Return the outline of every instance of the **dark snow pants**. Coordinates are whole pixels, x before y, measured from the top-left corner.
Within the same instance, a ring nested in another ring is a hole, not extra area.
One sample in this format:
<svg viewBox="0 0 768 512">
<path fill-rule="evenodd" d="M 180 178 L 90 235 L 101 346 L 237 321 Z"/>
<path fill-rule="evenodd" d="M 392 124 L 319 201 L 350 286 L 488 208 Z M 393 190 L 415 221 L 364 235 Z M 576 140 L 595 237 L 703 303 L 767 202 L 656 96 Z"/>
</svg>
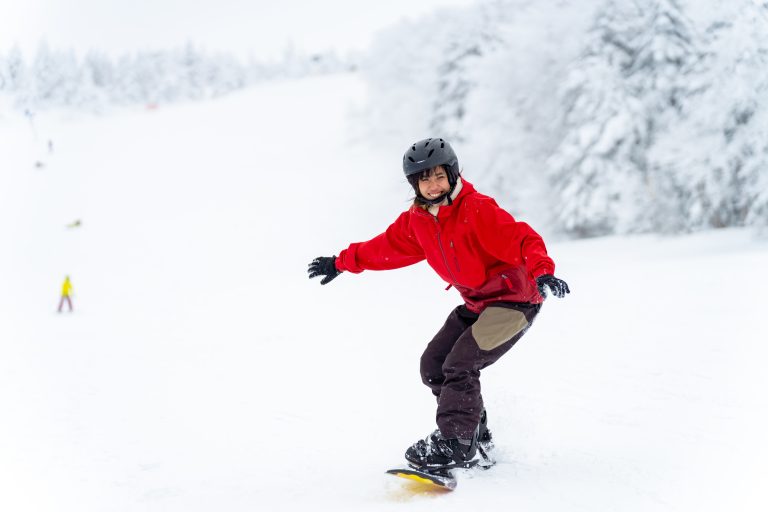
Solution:
<svg viewBox="0 0 768 512">
<path fill-rule="evenodd" d="M 65 302 L 68 304 L 69 310 L 71 313 L 73 310 L 72 302 L 70 297 L 66 295 L 62 295 L 59 304 L 57 312 L 62 312 L 63 307 Z"/>
<path fill-rule="evenodd" d="M 470 439 L 479 423 L 483 405 L 480 383 L 480 371 L 495 362 L 511 348 L 526 332 L 541 308 L 541 304 L 498 302 L 488 307 L 479 315 L 470 311 L 463 304 L 453 310 L 440 330 L 430 342 L 421 358 L 421 378 L 437 398 L 437 425 L 444 437 Z"/>
</svg>

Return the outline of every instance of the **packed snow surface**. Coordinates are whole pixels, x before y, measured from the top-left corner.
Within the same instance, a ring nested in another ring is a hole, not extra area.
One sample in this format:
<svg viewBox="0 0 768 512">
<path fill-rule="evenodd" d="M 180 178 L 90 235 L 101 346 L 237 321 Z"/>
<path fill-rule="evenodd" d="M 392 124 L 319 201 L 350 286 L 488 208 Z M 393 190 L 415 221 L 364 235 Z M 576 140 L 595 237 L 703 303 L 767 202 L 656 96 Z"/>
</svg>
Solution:
<svg viewBox="0 0 768 512">
<path fill-rule="evenodd" d="M 731 230 L 668 238 L 653 235 L 559 242 L 542 229 L 559 275 L 573 291 L 565 300 L 549 299 L 531 330 L 503 359 L 483 372 L 484 396 L 496 445 L 497 466 L 490 471 L 459 473 L 457 491 L 444 495 L 429 494 L 383 472 L 401 462 L 404 448 L 434 429 L 434 401 L 417 374 L 420 353 L 459 299 L 425 264 L 385 273 L 344 274 L 325 287 L 306 278 L 307 262 L 378 234 L 408 205 L 409 190 L 398 169 L 405 146 L 376 146 L 358 125 L 368 91 L 353 75 L 339 75 L 270 84 L 209 103 L 113 112 L 96 117 L 56 112 L 27 117 L 6 108 L 0 118 L 0 261 L 3 292 L 0 299 L 0 510 L 15 512 L 346 510 L 468 511 L 496 508 L 531 511 L 765 511 L 768 507 L 768 401 L 766 305 L 768 244 L 747 231 Z M 74 286 L 74 313 L 56 313 L 61 283 L 68 274 Z M 481 170 L 466 168 L 468 181 Z"/>
</svg>

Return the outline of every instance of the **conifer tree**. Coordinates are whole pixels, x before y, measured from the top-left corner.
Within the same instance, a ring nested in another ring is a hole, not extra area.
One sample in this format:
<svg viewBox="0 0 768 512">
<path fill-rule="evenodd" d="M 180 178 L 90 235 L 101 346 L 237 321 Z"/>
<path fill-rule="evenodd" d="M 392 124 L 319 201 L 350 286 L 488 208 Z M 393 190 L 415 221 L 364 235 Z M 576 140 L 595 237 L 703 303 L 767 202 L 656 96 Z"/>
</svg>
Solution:
<svg viewBox="0 0 768 512">
<path fill-rule="evenodd" d="M 643 231 L 651 229 L 658 220 L 649 215 L 657 198 L 664 193 L 665 180 L 657 177 L 648 159 L 648 150 L 668 125 L 684 114 L 686 98 L 699 92 L 689 78 L 696 73 L 700 58 L 700 51 L 690 23 L 675 0 L 621 1 L 609 0 L 600 13 L 591 32 L 591 42 L 583 56 L 575 65 L 561 92 L 564 109 L 563 122 L 569 130 L 550 161 L 553 183 L 559 195 L 559 208 L 555 213 L 556 221 L 565 231 L 578 236 L 589 236 L 619 232 Z"/>
</svg>

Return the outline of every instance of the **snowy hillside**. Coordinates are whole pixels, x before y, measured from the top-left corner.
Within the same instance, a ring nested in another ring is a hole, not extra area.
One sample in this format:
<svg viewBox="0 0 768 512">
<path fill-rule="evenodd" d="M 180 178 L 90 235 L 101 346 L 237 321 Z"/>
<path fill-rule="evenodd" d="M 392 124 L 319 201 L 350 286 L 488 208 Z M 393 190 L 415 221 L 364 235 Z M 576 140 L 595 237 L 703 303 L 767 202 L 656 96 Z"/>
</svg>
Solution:
<svg viewBox="0 0 768 512">
<path fill-rule="evenodd" d="M 42 42 L 34 54 L 27 55 L 18 47 L 0 48 L 0 101 L 33 115 L 62 107 L 104 114 L 115 108 L 161 107 L 222 97 L 270 81 L 359 70 L 376 100 L 361 108 L 355 134 L 400 147 L 402 138 L 418 140 L 426 131 L 466 145 L 459 165 L 477 170 L 474 184 L 502 197 L 501 205 L 522 213 L 534 223 L 571 238 L 643 233 L 688 233 L 726 227 L 750 227 L 768 233 L 768 3 L 761 0 L 559 0 L 547 3 L 528 0 L 486 0 L 451 2 L 436 0 L 402 10 L 391 2 L 381 8 L 391 14 L 377 17 L 379 28 L 397 11 L 403 18 L 377 33 L 367 50 L 340 55 L 334 50 L 304 52 L 289 46 L 280 60 L 269 59 L 260 51 L 243 60 L 243 54 L 212 51 L 194 37 L 185 44 L 165 49 L 138 50 L 148 42 L 140 36 L 127 54 L 107 55 L 102 37 L 84 54 Z M 330 3 L 312 23 L 326 30 L 349 17 L 347 6 L 336 13 Z M 357 13 L 355 25 L 338 31 L 349 41 L 365 26 Z M 264 31 L 250 27 L 248 32 L 264 37 Z M 210 22 L 195 35 L 203 39 Z M 299 39 L 311 39 L 312 29 Z"/>
<path fill-rule="evenodd" d="M 484 395 L 497 445 L 497 466 L 488 472 L 460 474 L 458 490 L 448 495 L 423 494 L 383 472 L 400 461 L 405 447 L 434 429 L 434 401 L 418 377 L 418 360 L 424 346 L 459 299 L 423 264 L 393 272 L 343 275 L 325 288 L 306 278 L 307 262 L 379 233 L 408 204 L 409 188 L 400 175 L 400 157 L 412 137 L 376 149 L 354 127 L 368 92 L 357 76 L 337 75 L 262 86 L 212 102 L 154 110 L 126 110 L 101 119 L 52 112 L 30 120 L 4 109 L 0 122 L 0 266 L 3 284 L 0 304 L 0 510 L 16 512 L 141 512 L 361 510 L 454 511 L 497 509 L 536 511 L 764 511 L 768 506 L 768 401 L 766 304 L 768 245 L 745 231 L 729 230 L 675 238 L 644 236 L 549 244 L 549 250 L 574 293 L 562 301 L 549 300 L 530 332 L 502 361 L 484 371 Z M 66 274 L 74 284 L 74 313 L 56 314 L 59 288 Z M 464 166 L 468 181 L 479 170 Z"/>
</svg>

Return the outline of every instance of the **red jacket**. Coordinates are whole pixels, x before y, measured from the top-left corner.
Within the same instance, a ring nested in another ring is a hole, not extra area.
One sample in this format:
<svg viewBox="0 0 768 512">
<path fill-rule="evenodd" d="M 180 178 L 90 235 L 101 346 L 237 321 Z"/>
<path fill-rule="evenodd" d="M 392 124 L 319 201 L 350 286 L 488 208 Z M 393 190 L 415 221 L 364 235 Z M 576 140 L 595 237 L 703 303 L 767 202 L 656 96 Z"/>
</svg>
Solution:
<svg viewBox="0 0 768 512">
<path fill-rule="evenodd" d="M 538 292 L 535 279 L 544 274 L 554 274 L 554 263 L 548 255 L 542 238 L 526 223 L 518 222 L 491 198 L 476 191 L 470 183 L 463 181 L 461 190 L 451 206 L 440 206 L 437 217 L 421 208 L 414 206 L 401 214 L 385 232 L 366 242 L 353 243 L 336 258 L 336 269 L 357 273 L 367 270 L 384 270 L 400 268 L 419 262 L 425 259 L 441 278 L 459 291 L 471 311 L 480 312 L 491 302 L 500 301 L 539 303 L 543 300 Z"/>
</svg>

